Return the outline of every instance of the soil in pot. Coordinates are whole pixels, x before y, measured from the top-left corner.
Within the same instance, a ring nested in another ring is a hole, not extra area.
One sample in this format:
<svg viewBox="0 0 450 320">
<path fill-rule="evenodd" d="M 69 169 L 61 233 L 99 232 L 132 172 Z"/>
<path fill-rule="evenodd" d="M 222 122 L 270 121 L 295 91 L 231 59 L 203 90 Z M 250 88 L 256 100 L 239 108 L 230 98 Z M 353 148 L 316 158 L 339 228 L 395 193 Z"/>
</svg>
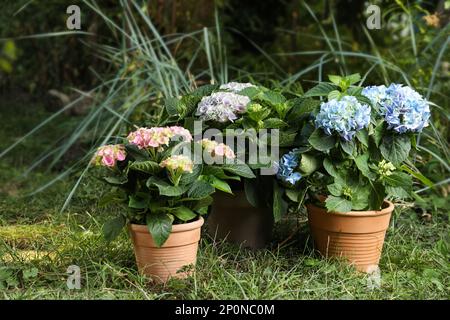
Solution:
<svg viewBox="0 0 450 320">
<path fill-rule="evenodd" d="M 383 209 L 378 211 L 354 211 L 345 213 L 327 212 L 326 208 L 320 207 L 311 203 L 307 205 L 309 222 L 316 249 L 325 257 L 343 257 L 356 267 L 357 270 L 370 273 L 377 269 L 381 254 L 386 231 L 389 226 L 390 219 L 394 206 L 391 202 L 385 201 L 383 205 Z"/>
<path fill-rule="evenodd" d="M 185 224 L 173 225 L 171 234 L 165 243 L 161 247 L 157 247 L 146 225 L 130 224 L 129 228 L 134 249 L 137 264 L 140 273 L 145 275 L 157 282 L 166 282 L 170 277 L 185 278 L 192 272 L 193 268 L 187 266 L 194 266 L 196 262 L 198 245 L 201 233 L 201 227 L 205 221 L 201 216 L 198 220 Z"/>
</svg>

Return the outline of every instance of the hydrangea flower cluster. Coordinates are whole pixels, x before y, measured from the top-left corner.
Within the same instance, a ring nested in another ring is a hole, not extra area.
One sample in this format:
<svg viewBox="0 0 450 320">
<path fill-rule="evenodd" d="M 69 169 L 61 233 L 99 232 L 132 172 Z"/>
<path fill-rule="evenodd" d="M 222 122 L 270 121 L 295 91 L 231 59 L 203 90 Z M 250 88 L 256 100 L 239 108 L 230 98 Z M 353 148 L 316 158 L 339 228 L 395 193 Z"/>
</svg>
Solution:
<svg viewBox="0 0 450 320">
<path fill-rule="evenodd" d="M 403 86 L 399 84 L 392 84 L 388 87 L 382 86 L 371 86 L 363 89 L 362 94 L 368 97 L 374 104 L 378 104 L 381 106 L 380 113 L 384 118 L 388 125 L 388 129 L 392 129 L 398 133 L 413 132 L 420 132 L 424 127 L 428 126 L 428 121 L 430 117 L 430 108 L 428 103 L 418 92 L 407 86 Z"/>
<path fill-rule="evenodd" d="M 189 157 L 182 155 L 174 155 L 164 160 L 160 163 L 160 167 L 162 167 L 174 172 L 175 172 L 179 171 L 192 173 L 193 169 L 193 162 Z"/>
<path fill-rule="evenodd" d="M 250 83 L 249 83 L 230 82 L 220 86 L 219 89 L 224 90 L 230 91 L 236 93 L 237 93 L 246 88 L 252 87 L 256 87 L 256 86 Z"/>
<path fill-rule="evenodd" d="M 92 160 L 92 163 L 96 165 L 100 165 L 108 167 L 114 167 L 118 161 L 122 161 L 126 159 L 126 154 L 125 149 L 123 145 L 107 145 L 99 147 Z"/>
<path fill-rule="evenodd" d="M 286 154 L 282 156 L 279 162 L 278 167 L 277 178 L 284 182 L 293 186 L 303 177 L 299 172 L 294 171 L 299 164 L 299 154 L 297 153 L 297 149 L 293 149 L 293 150 Z"/>
<path fill-rule="evenodd" d="M 315 126 L 318 128 L 323 128 L 326 134 L 330 135 L 334 132 L 337 132 L 344 140 L 349 141 L 352 139 L 356 132 L 369 125 L 371 111 L 370 106 L 361 103 L 353 96 L 343 96 L 340 100 L 334 99 L 321 104 L 320 111 L 315 120 Z"/>
<path fill-rule="evenodd" d="M 127 138 L 130 143 L 136 145 L 139 149 L 150 148 L 148 147 L 158 148 L 169 145 L 170 139 L 176 136 L 181 136 L 184 141 L 192 141 L 192 136 L 188 130 L 182 127 L 176 126 L 170 127 L 162 127 L 144 128 L 140 128 L 135 131 L 130 133 Z"/>
<path fill-rule="evenodd" d="M 197 109 L 196 114 L 201 119 L 206 121 L 210 120 L 217 121 L 222 123 L 230 121 L 233 121 L 237 119 L 237 115 L 246 111 L 246 108 L 250 101 L 249 97 L 230 92 L 217 92 L 207 96 L 203 97 L 199 104 Z"/>
<path fill-rule="evenodd" d="M 224 156 L 228 159 L 234 159 L 235 155 L 233 151 L 230 147 L 223 143 L 217 143 L 216 141 L 212 141 L 208 139 L 203 139 L 199 141 L 198 141 L 202 146 L 212 157 L 219 156 L 223 157 Z"/>
</svg>

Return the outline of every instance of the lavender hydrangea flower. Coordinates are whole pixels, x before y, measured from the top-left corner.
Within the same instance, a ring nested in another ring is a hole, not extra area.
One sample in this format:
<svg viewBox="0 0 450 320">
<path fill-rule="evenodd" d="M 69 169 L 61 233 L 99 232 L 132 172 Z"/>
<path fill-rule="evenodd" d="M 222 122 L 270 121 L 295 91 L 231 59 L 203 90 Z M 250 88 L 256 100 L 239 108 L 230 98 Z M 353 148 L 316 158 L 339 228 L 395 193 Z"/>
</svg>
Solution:
<svg viewBox="0 0 450 320">
<path fill-rule="evenodd" d="M 228 82 L 230 83 L 228 83 L 221 85 L 219 89 L 224 90 L 230 91 L 236 93 L 246 88 L 252 87 L 256 87 L 256 86 L 250 83 Z"/>
<path fill-rule="evenodd" d="M 413 132 L 420 132 L 424 127 L 428 126 L 428 121 L 430 117 L 430 109 L 428 101 L 421 96 L 418 92 L 407 86 L 403 86 L 399 84 L 392 84 L 388 87 L 382 86 L 374 86 L 365 88 L 362 93 L 370 99 L 374 104 L 378 104 L 381 106 L 379 111 L 388 125 L 388 129 L 392 129 L 398 133 Z M 382 94 L 378 94 L 378 92 L 383 92 Z"/>
<path fill-rule="evenodd" d="M 239 95 L 235 93 L 229 92 L 216 92 L 209 96 L 203 97 L 199 104 L 197 109 L 196 114 L 201 119 L 206 121 L 211 120 L 221 122 L 233 121 L 237 119 L 237 115 L 245 112 L 250 100 L 247 96 Z"/>
<path fill-rule="evenodd" d="M 320 111 L 316 117 L 315 122 L 316 128 L 323 128 L 326 134 L 330 135 L 336 132 L 346 141 L 350 141 L 356 133 L 358 131 L 368 126 L 370 121 L 371 110 L 369 106 L 361 103 L 353 96 L 343 96 L 340 100 L 334 99 L 321 104 Z"/>
<path fill-rule="evenodd" d="M 293 150 L 283 156 L 280 160 L 278 164 L 277 178 L 284 182 L 293 186 L 303 177 L 299 172 L 294 171 L 299 164 L 299 154 L 297 153 L 297 149 L 293 149 Z"/>
</svg>

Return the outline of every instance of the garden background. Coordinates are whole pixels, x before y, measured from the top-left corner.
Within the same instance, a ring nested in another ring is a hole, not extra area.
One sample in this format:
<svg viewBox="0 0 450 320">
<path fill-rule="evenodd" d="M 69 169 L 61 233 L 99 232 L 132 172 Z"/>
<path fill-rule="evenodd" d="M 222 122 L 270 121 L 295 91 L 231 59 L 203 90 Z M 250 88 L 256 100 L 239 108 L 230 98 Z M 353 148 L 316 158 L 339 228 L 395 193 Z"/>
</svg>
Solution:
<svg viewBox="0 0 450 320">
<path fill-rule="evenodd" d="M 450 1 L 300 1 L 178 0 L 132 1 L 76 1 L 2 0 L 0 15 L 0 299 L 71 298 L 146 299 L 441 299 L 450 297 L 449 159 L 448 136 L 450 74 L 449 37 Z M 362 275 L 338 261 L 321 259 L 313 251 L 303 210 L 291 212 L 278 223 L 273 241 L 266 250 L 253 251 L 203 236 L 196 274 L 187 280 L 171 280 L 167 285 L 153 285 L 137 274 L 132 248 L 124 231 L 116 242 L 106 243 L 101 234 L 102 224 L 115 209 L 97 206 L 102 184 L 87 174 L 86 166 L 94 148 L 126 130 L 135 122 L 144 123 L 158 117 L 163 97 L 179 95 L 205 83 L 223 83 L 233 80 L 254 82 L 286 91 L 309 89 L 330 74 L 348 74 L 361 73 L 365 84 L 398 82 L 412 86 L 432 102 L 432 124 L 421 134 L 416 165 L 430 181 L 426 186 L 416 181 L 415 190 L 420 197 L 414 209 L 411 202 L 399 203 L 392 219 L 380 265 L 381 277 Z M 82 286 L 81 290 L 68 290 L 66 267 L 75 264 L 81 268 Z M 68 30 L 66 8 L 74 3 L 81 8 L 81 30 Z M 368 29 L 366 24 L 369 4 L 379 5 L 381 15 L 381 29 Z"/>
</svg>

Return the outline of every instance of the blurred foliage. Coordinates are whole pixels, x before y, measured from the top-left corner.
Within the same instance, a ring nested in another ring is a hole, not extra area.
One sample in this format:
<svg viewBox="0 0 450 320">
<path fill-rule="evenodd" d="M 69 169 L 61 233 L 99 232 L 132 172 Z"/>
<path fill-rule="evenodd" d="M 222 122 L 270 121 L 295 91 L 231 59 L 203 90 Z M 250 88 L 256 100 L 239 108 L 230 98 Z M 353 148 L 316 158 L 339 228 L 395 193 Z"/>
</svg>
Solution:
<svg viewBox="0 0 450 320">
<path fill-rule="evenodd" d="M 433 126 L 427 129 L 418 142 L 423 149 L 415 158 L 419 169 L 433 181 L 442 184 L 436 187 L 440 194 L 447 195 L 448 178 L 450 160 L 448 135 L 450 78 L 449 73 L 449 0 L 374 0 L 369 2 L 380 6 L 382 18 L 381 30 L 367 30 L 366 25 L 368 2 L 353 0 L 314 1 L 292 0 L 216 0 L 136 0 L 143 12 L 148 12 L 153 24 L 163 37 L 159 38 L 142 16 L 132 21 L 121 3 L 131 5 L 131 0 L 114 1 L 110 0 L 95 1 L 96 10 L 87 5 L 87 1 L 57 0 L 22 0 L 12 1 L 0 0 L 0 93 L 9 93 L 20 89 L 37 95 L 54 88 L 64 91 L 69 87 L 87 90 L 106 82 L 100 98 L 104 103 L 91 110 L 67 140 L 72 143 L 80 138 L 83 129 L 95 136 L 93 145 L 118 132 L 120 116 L 135 124 L 144 116 L 157 117 L 157 106 L 164 96 L 179 94 L 193 86 L 209 82 L 213 79 L 218 82 L 234 79 L 250 80 L 270 86 L 281 86 L 287 91 L 300 91 L 312 86 L 326 74 L 349 74 L 358 72 L 363 75 L 364 85 L 396 82 L 410 84 L 437 105 L 433 107 Z M 67 6 L 74 4 L 81 6 L 82 30 L 93 35 L 70 35 L 50 36 L 52 32 L 66 32 Z M 172 55 L 176 61 L 177 70 L 171 66 Z M 128 38 L 124 33 L 133 34 L 133 39 Z M 171 54 L 165 52 L 166 45 Z"/>
</svg>

